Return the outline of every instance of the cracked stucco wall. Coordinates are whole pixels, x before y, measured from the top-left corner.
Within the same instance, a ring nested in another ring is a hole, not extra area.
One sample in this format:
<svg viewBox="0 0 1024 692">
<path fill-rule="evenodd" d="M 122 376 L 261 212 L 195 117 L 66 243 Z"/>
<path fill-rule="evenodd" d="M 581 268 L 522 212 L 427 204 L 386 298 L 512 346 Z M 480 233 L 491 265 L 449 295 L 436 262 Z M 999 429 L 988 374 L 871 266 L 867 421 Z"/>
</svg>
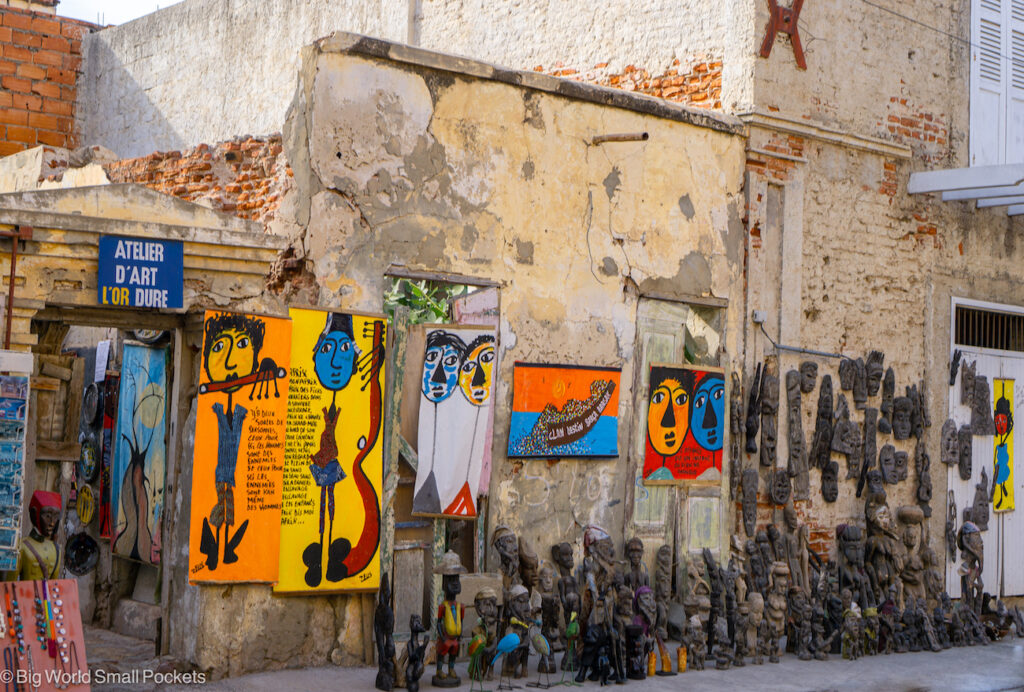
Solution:
<svg viewBox="0 0 1024 692">
<path fill-rule="evenodd" d="M 639 294 L 654 290 L 667 296 L 714 295 L 741 304 L 743 138 L 738 127 L 729 132 L 468 75 L 454 70 L 441 70 L 346 51 L 344 39 L 308 47 L 283 140 L 296 179 L 269 230 L 289 238 L 317 279 L 321 305 L 380 312 L 389 265 L 489 279 L 501 283 L 501 337 L 488 534 L 498 523 L 509 523 L 542 554 L 560 540 L 577 543 L 587 522 L 603 525 L 622 543 L 627 489 L 634 479 L 629 463 L 633 362 Z M 233 674 L 276 667 L 358 662 L 366 643 L 357 624 L 368 597 L 274 598 L 265 587 L 202 588 L 203 615 L 196 655 L 199 666 Z M 513 362 L 517 360 L 622 366 L 618 459 L 511 463 L 505 458 Z M 649 140 L 590 146 L 594 134 L 648 131 Z M 739 319 L 729 310 L 726 319 L 725 354 L 738 352 Z M 288 641 L 286 655 L 266 643 Z"/>
</svg>

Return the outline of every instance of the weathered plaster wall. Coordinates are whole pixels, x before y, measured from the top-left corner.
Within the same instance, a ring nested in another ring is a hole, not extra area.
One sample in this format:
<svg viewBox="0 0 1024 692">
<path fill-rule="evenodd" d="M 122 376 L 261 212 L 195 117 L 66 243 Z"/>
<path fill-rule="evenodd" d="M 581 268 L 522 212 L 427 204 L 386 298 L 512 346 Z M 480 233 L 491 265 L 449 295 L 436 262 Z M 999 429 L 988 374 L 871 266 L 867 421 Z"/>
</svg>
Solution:
<svg viewBox="0 0 1024 692">
<path fill-rule="evenodd" d="M 800 23 L 809 69 L 798 70 L 788 40 L 779 38 L 769 59 L 757 59 L 754 87 L 757 112 L 790 120 L 780 124 L 781 131 L 752 126 L 748 158 L 748 243 L 751 281 L 764 280 L 750 294 L 751 308 L 769 309 L 769 333 L 787 344 L 863 357 L 872 349 L 883 350 L 897 377 L 897 392 L 925 377 L 933 426 L 925 432 L 933 486 L 931 544 L 942 559 L 948 470 L 939 462 L 939 430 L 947 415 L 951 296 L 1021 305 L 1024 281 L 1018 269 L 1024 257 L 1019 238 L 1024 222 L 1006 217 L 1005 208 L 977 211 L 971 203 L 943 203 L 934 196 L 908 196 L 905 191 L 912 171 L 967 166 L 969 71 L 968 33 L 969 2 L 904 2 L 899 9 L 905 20 L 863 4 L 827 0 L 805 4 Z M 841 496 L 833 506 L 822 502 L 819 490 L 802 510 L 823 548 L 831 545 L 837 523 L 853 520 L 863 525 L 863 503 L 852 497 L 851 481 L 841 481 Z M 771 347 L 753 325 L 747 325 L 747 369 Z M 908 480 L 888 490 L 890 507 L 911 503 L 916 483 L 913 468 Z M 786 229 L 795 212 L 800 222 L 799 261 L 785 255 Z M 812 435 L 816 393 L 804 400 L 805 436 Z M 799 301 L 786 301 L 779 288 L 796 276 Z M 795 318 L 786 330 L 779 327 L 779 316 L 796 306 Z M 835 384 L 837 362 L 816 359 L 831 373 Z M 802 358 L 784 356 L 782 372 Z M 763 27 L 768 11 L 758 6 L 758 27 Z M 959 42 L 911 20 L 963 38 Z M 819 488 L 819 473 L 811 471 L 811 489 Z M 785 435 L 780 433 L 778 454 L 784 455 Z M 784 221 L 769 222 L 771 215 L 786 215 Z M 804 124 L 819 127 L 816 131 L 800 130 Z M 879 435 L 879 448 L 892 438 Z M 912 446 L 894 443 L 897 448 L 912 451 Z"/>
<path fill-rule="evenodd" d="M 158 150 L 177 150 L 203 143 L 225 141 L 246 133 L 265 134 L 279 131 L 294 88 L 301 47 L 335 30 L 349 28 L 392 39 L 405 39 L 408 9 L 404 2 L 369 3 L 358 0 L 187 0 L 131 22 L 87 36 L 83 43 L 84 73 L 79 83 L 77 123 L 83 144 L 103 144 L 122 157 L 139 157 Z"/>
<path fill-rule="evenodd" d="M 534 69 L 591 82 L 638 89 L 680 88 L 665 97 L 687 102 L 685 76 L 703 77 L 691 68 L 719 61 L 723 93 L 697 101 L 713 108 L 718 100 L 728 109 L 750 103 L 754 58 L 748 49 L 755 32 L 753 6 L 746 0 L 627 3 L 570 3 L 540 0 L 515 3 L 482 3 L 463 0 L 325 1 L 187 0 L 134 21 L 87 37 L 83 45 L 84 73 L 79 82 L 77 121 L 82 143 L 106 145 L 122 157 L 140 157 L 157 150 L 176 150 L 228 139 L 246 133 L 261 134 L 280 131 L 292 92 L 301 47 L 336 30 L 351 31 L 524 69 Z M 637 75 L 648 75 L 635 85 Z"/>
<path fill-rule="evenodd" d="M 337 35 L 308 50 L 284 138 L 285 153 L 295 173 L 295 189 L 287 194 L 270 229 L 292 239 L 320 287 L 322 305 L 380 311 L 389 265 L 489 279 L 501 283 L 501 340 L 488 535 L 497 523 L 508 523 L 540 551 L 564 539 L 578 544 L 584 524 L 604 525 L 621 545 L 628 484 L 634 481 L 625 459 L 632 440 L 630 427 L 637 303 L 641 291 L 655 290 L 670 295 L 716 295 L 739 304 L 742 298 L 740 224 L 743 142 L 738 121 L 530 73 L 496 72 L 484 65 L 347 35 Z M 358 663 L 368 639 L 360 629 L 368 597 L 273 598 L 266 587 L 200 588 L 201 618 L 194 662 L 218 674 L 327 662 Z M 513 362 L 517 360 L 622 365 L 618 460 L 510 463 L 505 457 Z M 648 131 L 649 140 L 592 146 L 588 141 L 599 133 Z M 725 356 L 738 350 L 739 322 L 727 313 Z M 569 89 L 577 98 L 558 95 L 557 89 Z"/>
</svg>

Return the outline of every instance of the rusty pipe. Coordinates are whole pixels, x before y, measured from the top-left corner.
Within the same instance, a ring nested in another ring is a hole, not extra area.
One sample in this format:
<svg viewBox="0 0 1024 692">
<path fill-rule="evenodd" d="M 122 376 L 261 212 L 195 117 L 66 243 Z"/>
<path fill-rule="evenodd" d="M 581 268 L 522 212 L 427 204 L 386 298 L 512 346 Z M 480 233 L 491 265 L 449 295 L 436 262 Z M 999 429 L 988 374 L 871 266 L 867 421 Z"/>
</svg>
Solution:
<svg viewBox="0 0 1024 692">
<path fill-rule="evenodd" d="M 644 132 L 622 133 L 616 133 L 594 136 L 591 141 L 591 145 L 598 145 L 609 142 L 618 142 L 647 141 L 649 138 L 649 133 L 645 131 Z"/>
</svg>

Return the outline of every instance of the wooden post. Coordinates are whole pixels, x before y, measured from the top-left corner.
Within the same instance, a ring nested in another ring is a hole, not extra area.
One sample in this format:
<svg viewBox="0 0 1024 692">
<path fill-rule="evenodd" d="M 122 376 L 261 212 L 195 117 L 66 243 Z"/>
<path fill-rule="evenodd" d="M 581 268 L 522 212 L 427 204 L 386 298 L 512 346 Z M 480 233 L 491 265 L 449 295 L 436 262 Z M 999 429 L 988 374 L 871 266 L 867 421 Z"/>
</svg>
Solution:
<svg viewBox="0 0 1024 692">
<path fill-rule="evenodd" d="M 399 456 L 408 453 L 411 449 L 401 435 L 400 400 L 404 371 L 409 323 L 409 313 L 407 307 L 398 307 L 387 338 L 390 343 L 386 385 L 386 416 L 383 454 L 382 523 L 380 542 L 380 574 L 389 573 L 393 584 L 394 533 L 395 527 L 394 497 L 399 478 Z"/>
</svg>

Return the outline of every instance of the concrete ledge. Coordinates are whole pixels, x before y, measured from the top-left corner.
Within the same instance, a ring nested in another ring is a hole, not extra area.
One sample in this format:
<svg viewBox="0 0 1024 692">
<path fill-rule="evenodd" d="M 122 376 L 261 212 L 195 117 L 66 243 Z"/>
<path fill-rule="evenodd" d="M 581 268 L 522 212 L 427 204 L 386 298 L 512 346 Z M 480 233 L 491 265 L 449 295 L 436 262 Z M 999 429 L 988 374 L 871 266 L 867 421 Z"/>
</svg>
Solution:
<svg viewBox="0 0 1024 692">
<path fill-rule="evenodd" d="M 736 135 L 746 135 L 746 125 L 739 118 L 721 113 L 694 108 L 633 92 L 550 76 L 542 73 L 505 68 L 481 61 L 347 32 L 336 32 L 314 43 L 319 51 L 325 53 L 343 53 L 365 56 L 439 70 L 546 92 L 572 99 L 614 107 Z"/>
</svg>

